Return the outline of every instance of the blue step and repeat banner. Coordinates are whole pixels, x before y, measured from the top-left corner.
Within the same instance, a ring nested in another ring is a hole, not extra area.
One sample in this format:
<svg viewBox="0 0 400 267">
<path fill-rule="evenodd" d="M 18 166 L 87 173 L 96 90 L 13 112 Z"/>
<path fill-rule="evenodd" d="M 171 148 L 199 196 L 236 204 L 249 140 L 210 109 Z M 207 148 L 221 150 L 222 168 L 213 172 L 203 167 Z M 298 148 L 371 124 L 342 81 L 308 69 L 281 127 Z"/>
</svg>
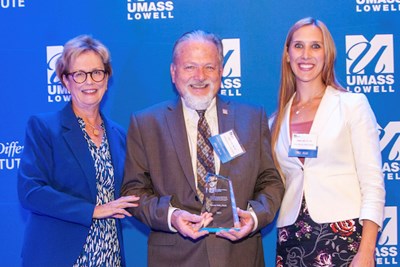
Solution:
<svg viewBox="0 0 400 267">
<path fill-rule="evenodd" d="M 112 1 L 76 0 L 62 1 L 0 0 L 0 177 L 0 209 L 3 215 L 0 221 L 0 266 L 19 266 L 22 240 L 27 214 L 19 205 L 16 189 L 16 177 L 22 152 L 24 148 L 24 133 L 27 120 L 31 114 L 59 110 L 71 97 L 55 77 L 55 61 L 67 40 L 81 34 L 89 34 L 103 42 L 111 51 L 114 73 L 103 109 L 106 114 L 126 128 L 128 127 L 130 113 L 174 96 L 169 71 L 172 47 L 175 41 L 182 33 L 195 29 L 202 29 L 216 33 L 223 39 L 225 56 L 224 77 L 221 88 L 221 94 L 263 105 L 270 115 L 276 108 L 281 54 L 286 33 L 292 24 L 299 19 L 308 16 L 319 18 L 327 24 L 336 42 L 338 54 L 336 69 L 340 82 L 350 91 L 366 94 L 376 114 L 381 132 L 380 137 L 387 194 L 384 225 L 376 252 L 378 266 L 399 266 L 399 228 L 398 215 L 400 184 L 400 119 L 399 115 L 400 85 L 400 0 L 348 0 L 344 1 L 282 0 L 278 1 L 208 0 L 116 0 Z M 147 227 L 133 219 L 124 221 L 125 246 L 128 266 L 146 266 Z M 274 266 L 276 226 L 272 225 L 263 230 L 266 265 L 270 267 Z"/>
</svg>

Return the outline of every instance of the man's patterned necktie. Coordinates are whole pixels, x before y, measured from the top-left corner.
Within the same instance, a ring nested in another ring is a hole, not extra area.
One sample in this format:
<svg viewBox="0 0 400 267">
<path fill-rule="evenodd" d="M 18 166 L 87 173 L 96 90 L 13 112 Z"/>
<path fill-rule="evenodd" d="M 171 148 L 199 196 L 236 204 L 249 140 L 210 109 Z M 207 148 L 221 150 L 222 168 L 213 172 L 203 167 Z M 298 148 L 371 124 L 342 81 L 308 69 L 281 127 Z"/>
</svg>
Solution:
<svg viewBox="0 0 400 267">
<path fill-rule="evenodd" d="M 197 192 L 201 201 L 204 202 L 205 183 L 205 179 L 208 173 L 214 174 L 215 170 L 213 148 L 208 138 L 211 137 L 211 132 L 208 124 L 205 117 L 205 110 L 196 110 L 199 115 L 198 127 L 197 140 L 197 184 L 198 188 Z M 209 212 L 209 207 L 205 209 Z"/>
</svg>

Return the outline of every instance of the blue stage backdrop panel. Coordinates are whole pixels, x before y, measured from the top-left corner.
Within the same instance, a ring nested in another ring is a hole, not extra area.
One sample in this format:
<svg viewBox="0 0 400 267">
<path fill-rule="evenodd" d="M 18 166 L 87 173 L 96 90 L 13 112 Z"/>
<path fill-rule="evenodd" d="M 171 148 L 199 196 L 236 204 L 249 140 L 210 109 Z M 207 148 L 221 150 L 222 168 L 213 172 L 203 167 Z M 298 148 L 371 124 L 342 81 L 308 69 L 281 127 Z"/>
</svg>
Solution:
<svg viewBox="0 0 400 267">
<path fill-rule="evenodd" d="M 385 219 L 376 253 L 378 266 L 398 266 L 399 234 L 398 214 L 400 183 L 400 125 L 398 109 L 400 98 L 400 49 L 400 4 L 400 0 L 297 1 L 293 0 L 271 1 L 212 0 L 206 1 L 170 0 L 166 1 L 144 0 L 94 1 L 62 1 L 0 0 L 0 29 L 2 35 L 0 45 L 0 102 L 0 136 L 0 209 L 5 213 L 0 223 L 2 241 L 0 245 L 1 266 L 19 266 L 24 228 L 28 214 L 19 204 L 16 189 L 16 176 L 23 147 L 26 121 L 31 114 L 57 110 L 64 106 L 70 96 L 55 77 L 54 62 L 67 40 L 80 34 L 89 34 L 105 43 L 111 51 L 114 74 L 102 110 L 126 129 L 132 112 L 175 96 L 169 74 L 173 43 L 182 33 L 195 29 L 202 29 L 216 33 L 224 40 L 225 50 L 224 77 L 220 93 L 245 101 L 263 105 L 269 115 L 276 109 L 280 59 L 285 36 L 290 26 L 299 19 L 308 16 L 319 18 L 327 24 L 336 42 L 338 54 L 336 71 L 342 84 L 350 91 L 366 94 L 376 114 L 381 132 L 381 147 L 387 194 Z M 148 228 L 134 219 L 126 219 L 124 223 L 125 246 L 128 266 L 146 266 Z M 266 266 L 275 266 L 275 252 L 276 232 L 275 223 L 263 229 L 263 237 Z"/>
</svg>

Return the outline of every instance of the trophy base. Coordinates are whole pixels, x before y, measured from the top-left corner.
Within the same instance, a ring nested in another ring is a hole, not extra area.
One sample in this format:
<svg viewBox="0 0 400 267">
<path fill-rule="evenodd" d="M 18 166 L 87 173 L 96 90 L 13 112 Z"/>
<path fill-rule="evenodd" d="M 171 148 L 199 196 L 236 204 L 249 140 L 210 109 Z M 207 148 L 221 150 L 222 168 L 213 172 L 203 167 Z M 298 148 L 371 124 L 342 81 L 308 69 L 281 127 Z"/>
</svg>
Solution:
<svg viewBox="0 0 400 267">
<path fill-rule="evenodd" d="M 222 228 L 224 227 L 219 228 L 205 227 L 204 227 L 199 230 L 201 231 L 208 231 L 210 233 L 216 233 L 222 231 L 228 231 L 232 229 L 236 231 L 238 231 L 241 229 L 237 228 Z"/>
</svg>

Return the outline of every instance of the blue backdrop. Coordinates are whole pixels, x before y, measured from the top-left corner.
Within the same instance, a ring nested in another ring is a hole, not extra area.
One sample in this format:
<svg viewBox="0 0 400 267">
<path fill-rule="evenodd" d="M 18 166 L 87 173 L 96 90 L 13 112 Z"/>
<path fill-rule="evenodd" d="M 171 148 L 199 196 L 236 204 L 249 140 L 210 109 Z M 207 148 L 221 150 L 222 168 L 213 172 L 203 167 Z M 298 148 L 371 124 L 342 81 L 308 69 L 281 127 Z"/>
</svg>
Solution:
<svg viewBox="0 0 400 267">
<path fill-rule="evenodd" d="M 376 252 L 378 266 L 397 266 L 399 262 L 398 253 L 398 215 L 400 180 L 399 170 L 400 154 L 400 124 L 398 111 L 400 75 L 399 45 L 400 41 L 400 0 L 348 0 L 344 1 L 282 0 L 278 1 L 208 0 L 182 0 L 160 1 L 152 0 L 80 1 L 76 0 L 60 1 L 0 0 L 0 102 L 0 198 L 0 209 L 4 214 L 0 222 L 0 266 L 20 266 L 20 253 L 27 212 L 20 207 L 16 191 L 16 176 L 23 147 L 26 121 L 31 114 L 57 110 L 64 106 L 70 97 L 55 78 L 54 62 L 66 41 L 80 34 L 90 34 L 104 43 L 111 51 L 114 74 L 103 109 L 111 118 L 127 128 L 131 112 L 170 98 L 174 96 L 169 73 L 173 42 L 184 32 L 195 29 L 202 29 L 216 33 L 224 39 L 225 53 L 224 77 L 221 94 L 264 105 L 269 115 L 275 110 L 282 48 L 289 27 L 298 19 L 308 16 L 319 18 L 327 24 L 336 42 L 338 53 L 336 68 L 340 81 L 350 91 L 365 93 L 375 111 L 381 130 L 381 143 L 387 195 L 385 221 Z M 134 220 L 124 222 L 125 246 L 129 266 L 146 266 L 147 227 Z M 275 226 L 271 225 L 263 230 L 266 265 L 270 267 L 274 266 Z"/>
</svg>

